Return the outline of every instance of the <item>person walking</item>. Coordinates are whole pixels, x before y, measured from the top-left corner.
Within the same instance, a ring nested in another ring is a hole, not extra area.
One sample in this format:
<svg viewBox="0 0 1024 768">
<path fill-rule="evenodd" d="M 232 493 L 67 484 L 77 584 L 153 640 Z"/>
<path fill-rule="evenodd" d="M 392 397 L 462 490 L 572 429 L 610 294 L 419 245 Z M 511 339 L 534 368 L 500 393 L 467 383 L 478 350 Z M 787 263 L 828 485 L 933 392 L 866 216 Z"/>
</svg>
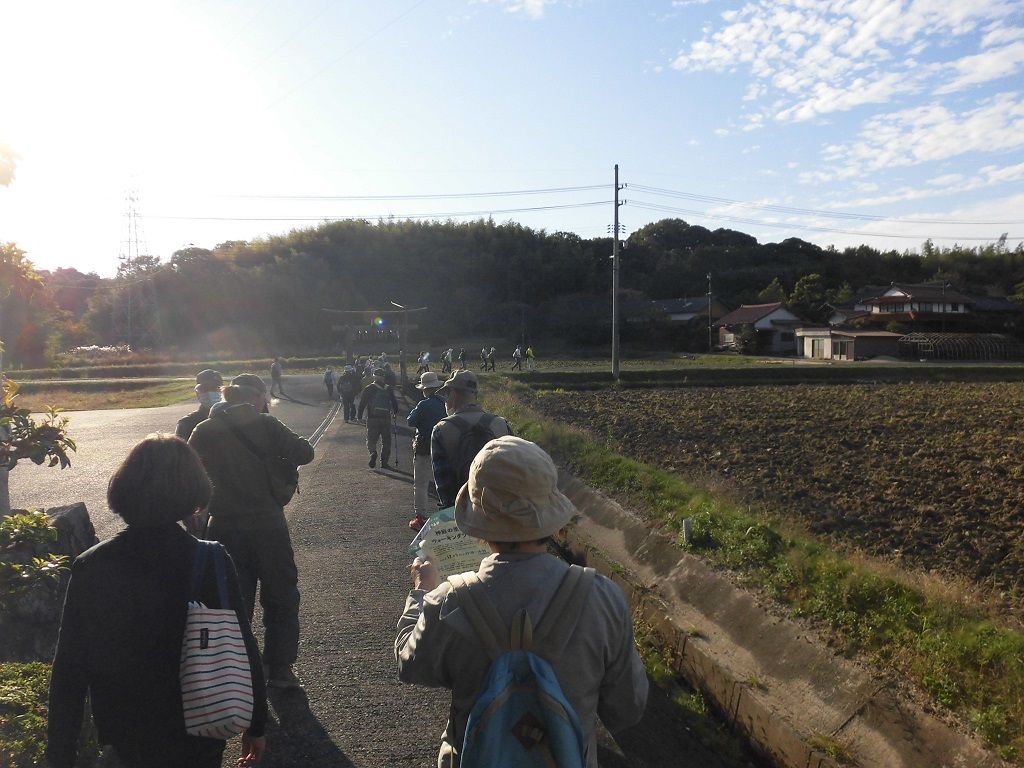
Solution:
<svg viewBox="0 0 1024 768">
<path fill-rule="evenodd" d="M 297 467 L 312 462 L 315 452 L 310 444 L 269 413 L 268 391 L 262 379 L 252 373 L 236 376 L 224 391 L 225 402 L 211 411 L 211 417 L 196 427 L 189 441 L 200 457 L 215 487 L 207 510 L 210 515 L 208 538 L 221 542 L 236 561 L 243 596 L 251 619 L 258 587 L 265 631 L 263 661 L 267 668 L 268 687 L 297 688 L 302 686 L 292 669 L 298 653 L 300 599 L 296 565 L 284 509 L 297 485 Z"/>
<path fill-rule="evenodd" d="M 526 352 L 527 367 L 528 371 L 534 371 L 534 361 L 535 357 L 534 352 L 532 345 L 528 345 Z"/>
<path fill-rule="evenodd" d="M 356 420 L 356 413 L 355 398 L 361 387 L 361 379 L 354 366 L 346 365 L 338 383 L 338 390 L 342 400 L 344 420 L 347 423 Z"/>
<path fill-rule="evenodd" d="M 460 349 L 458 357 L 460 367 L 459 370 L 463 370 L 466 369 L 466 351 L 464 347 Z"/>
<path fill-rule="evenodd" d="M 222 400 L 220 390 L 223 383 L 222 375 L 217 370 L 207 369 L 196 374 L 195 394 L 199 404 L 196 410 L 181 418 L 177 423 L 175 433 L 177 437 L 187 441 L 193 430 L 197 425 L 208 417 L 211 407 Z"/>
<path fill-rule="evenodd" d="M 494 371 L 496 370 L 496 348 L 492 346 L 489 351 L 487 355 L 487 370 Z"/>
<path fill-rule="evenodd" d="M 46 757 L 52 768 L 74 768 L 87 696 L 105 762 L 129 768 L 220 768 L 226 741 L 190 735 L 186 732 L 179 674 L 188 602 L 198 596 L 191 593 L 193 566 L 201 544 L 177 524 L 208 504 L 212 487 L 198 455 L 179 437 L 152 435 L 136 445 L 110 479 L 107 491 L 108 506 L 128 527 L 78 556 L 72 564 L 50 681 Z M 249 661 L 253 699 L 252 719 L 243 737 L 239 766 L 254 766 L 263 754 L 267 709 L 262 664 L 232 560 L 224 557 L 228 604 L 223 604 L 215 575 L 208 568 L 199 593 L 204 605 L 234 610 Z"/>
<path fill-rule="evenodd" d="M 281 357 L 277 356 L 274 360 L 271 366 L 271 379 L 270 396 L 274 397 L 274 388 L 277 387 L 279 396 L 285 396 L 283 388 L 283 366 Z"/>
<path fill-rule="evenodd" d="M 431 434 L 431 460 L 440 509 L 454 506 L 458 490 L 467 481 L 470 466 L 480 445 L 487 440 L 510 434 L 511 430 L 505 419 L 487 412 L 477 404 L 478 380 L 476 374 L 468 370 L 454 373 L 437 393 L 445 398 L 447 416 L 436 424 Z"/>
<path fill-rule="evenodd" d="M 441 386 L 441 382 L 435 372 L 424 372 L 416 388 L 423 393 L 423 398 L 409 413 L 407 419 L 408 424 L 415 429 L 413 445 L 414 516 L 409 522 L 409 527 L 417 531 L 422 527 L 433 510 L 430 510 L 428 491 L 430 482 L 433 478 L 431 459 L 431 434 L 435 425 L 446 416 L 445 402 L 437 393 Z"/>
<path fill-rule="evenodd" d="M 522 370 L 522 351 L 520 346 L 517 346 L 514 351 L 512 356 L 513 360 L 512 370 Z"/>
<path fill-rule="evenodd" d="M 436 568 L 427 560 L 416 558 L 410 568 L 413 584 L 399 622 L 394 649 L 401 682 L 452 690 L 448 723 L 442 735 L 437 764 L 459 768 L 471 710 L 484 689 L 493 658 L 507 647 L 514 617 L 525 626 L 549 626 L 553 631 L 535 634 L 525 647 L 548 663 L 567 702 L 578 718 L 587 768 L 598 768 L 595 728 L 598 718 L 613 735 L 641 720 L 647 703 L 648 679 L 634 640 L 630 608 L 623 592 L 611 580 L 588 569 L 579 569 L 548 553 L 547 542 L 577 514 L 572 502 L 558 490 L 555 463 L 538 445 L 508 435 L 491 441 L 475 459 L 467 484 L 460 490 L 455 508 L 455 524 L 467 536 L 483 540 L 493 553 L 483 559 L 477 571 L 441 581 Z M 489 607 L 499 648 L 487 651 L 472 620 L 474 605 Z M 569 600 L 552 623 L 545 616 L 564 580 L 580 577 L 575 588 L 585 590 L 580 598 Z M 529 750 L 535 744 L 514 730 L 514 751 Z M 500 716 L 500 704 L 494 703 L 496 717 Z"/>
<path fill-rule="evenodd" d="M 482 347 L 480 352 L 481 368 L 482 371 L 486 371 L 488 366 L 488 361 L 487 363 L 488 355 L 488 351 L 486 347 Z"/>
<path fill-rule="evenodd" d="M 398 414 L 398 404 L 391 387 L 386 384 L 385 369 L 378 368 L 374 370 L 372 382 L 363 389 L 359 397 L 358 418 L 362 419 L 366 413 L 367 436 L 366 445 L 370 456 L 368 466 L 372 468 L 376 466 L 378 458 L 377 445 L 380 441 L 380 461 L 382 469 L 390 469 L 389 461 L 391 449 L 391 434 L 392 418 Z"/>
<path fill-rule="evenodd" d="M 442 354 L 442 373 L 449 373 L 452 371 L 453 355 L 453 348 L 447 348 Z"/>
<path fill-rule="evenodd" d="M 335 400 L 335 389 L 336 377 L 333 368 L 328 367 L 324 375 L 324 383 L 327 389 L 328 395 L 328 399 L 332 401 Z"/>
</svg>

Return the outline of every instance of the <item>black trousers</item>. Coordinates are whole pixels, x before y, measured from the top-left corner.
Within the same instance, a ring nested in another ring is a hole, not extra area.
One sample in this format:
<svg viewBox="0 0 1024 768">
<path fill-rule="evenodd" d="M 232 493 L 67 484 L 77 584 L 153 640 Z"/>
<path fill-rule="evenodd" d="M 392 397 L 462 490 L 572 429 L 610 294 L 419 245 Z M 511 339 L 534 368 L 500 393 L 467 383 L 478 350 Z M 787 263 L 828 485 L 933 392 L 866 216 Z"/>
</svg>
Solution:
<svg viewBox="0 0 1024 768">
<path fill-rule="evenodd" d="M 343 403 L 343 412 L 345 421 L 354 421 L 356 418 L 355 393 L 347 394 L 343 392 L 341 395 Z"/>
<path fill-rule="evenodd" d="M 96 764 L 97 768 L 181 768 L 185 766 L 192 768 L 221 768 L 223 753 L 226 745 L 226 741 L 183 735 L 179 739 L 168 741 L 157 738 L 141 744 L 123 744 L 105 747 Z"/>
<path fill-rule="evenodd" d="M 277 526 L 255 530 L 242 530 L 230 526 L 212 517 L 207 535 L 224 545 L 234 561 L 238 575 L 241 593 L 252 619 L 258 585 L 260 603 L 263 609 L 264 640 L 263 659 L 266 665 L 280 665 L 293 664 L 297 657 L 299 634 L 298 612 L 300 600 L 294 554 L 287 525 L 283 521 Z"/>
</svg>

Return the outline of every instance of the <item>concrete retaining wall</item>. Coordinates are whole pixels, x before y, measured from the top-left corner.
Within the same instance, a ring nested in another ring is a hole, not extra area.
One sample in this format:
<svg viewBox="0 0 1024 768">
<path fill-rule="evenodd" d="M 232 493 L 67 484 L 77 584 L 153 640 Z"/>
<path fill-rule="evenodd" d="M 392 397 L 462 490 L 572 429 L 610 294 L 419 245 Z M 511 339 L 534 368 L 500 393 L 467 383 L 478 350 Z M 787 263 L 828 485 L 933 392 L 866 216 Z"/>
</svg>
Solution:
<svg viewBox="0 0 1024 768">
<path fill-rule="evenodd" d="M 894 687 L 858 664 L 835 656 L 801 625 L 768 613 L 754 598 L 662 534 L 651 531 L 644 521 L 564 472 L 559 485 L 582 513 L 581 522 L 569 529 L 565 543 L 576 559 L 591 565 L 620 584 L 634 608 L 661 638 L 666 657 L 688 683 L 705 693 L 762 755 L 782 768 L 831 768 L 838 764 L 811 744 L 840 743 L 862 768 L 1010 768 L 969 736 L 959 733 L 917 706 L 900 698 Z"/>
</svg>

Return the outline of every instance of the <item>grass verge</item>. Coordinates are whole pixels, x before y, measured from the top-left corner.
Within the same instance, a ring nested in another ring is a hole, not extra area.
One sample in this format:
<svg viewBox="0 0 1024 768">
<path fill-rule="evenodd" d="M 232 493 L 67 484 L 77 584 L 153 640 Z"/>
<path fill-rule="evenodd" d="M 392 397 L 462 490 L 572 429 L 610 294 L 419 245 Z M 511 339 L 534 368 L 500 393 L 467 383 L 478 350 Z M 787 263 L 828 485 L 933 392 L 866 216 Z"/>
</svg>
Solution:
<svg viewBox="0 0 1024 768">
<path fill-rule="evenodd" d="M 118 408 L 138 408 L 164 406 L 180 402 L 194 397 L 194 382 L 190 379 L 155 382 L 131 382 L 89 381 L 55 384 L 44 382 L 20 383 L 17 403 L 20 407 L 27 408 L 33 412 L 41 412 L 51 405 L 55 405 L 63 411 L 92 410 Z"/>
<path fill-rule="evenodd" d="M 984 742 L 1003 758 L 1024 764 L 1024 634 L 995 625 L 978 611 L 955 602 L 930 597 L 903 580 L 872 568 L 870 563 L 848 559 L 812 538 L 786 532 L 752 511 L 670 473 L 619 454 L 596 436 L 551 420 L 532 410 L 520 396 L 528 387 L 493 376 L 484 382 L 488 407 L 510 419 L 518 435 L 539 443 L 580 479 L 638 508 L 665 533 L 676 536 L 680 546 L 716 565 L 733 570 L 746 583 L 759 585 L 796 615 L 813 619 L 838 648 L 850 655 L 858 654 L 880 668 L 910 679 L 940 704 L 969 722 Z M 687 545 L 682 538 L 683 521 L 692 520 L 692 537 Z"/>
<path fill-rule="evenodd" d="M 44 764 L 44 752 L 46 741 L 47 713 L 47 699 L 51 665 L 40 662 L 30 663 L 0 663 L 0 765 L 16 768 L 26 768 Z"/>
</svg>

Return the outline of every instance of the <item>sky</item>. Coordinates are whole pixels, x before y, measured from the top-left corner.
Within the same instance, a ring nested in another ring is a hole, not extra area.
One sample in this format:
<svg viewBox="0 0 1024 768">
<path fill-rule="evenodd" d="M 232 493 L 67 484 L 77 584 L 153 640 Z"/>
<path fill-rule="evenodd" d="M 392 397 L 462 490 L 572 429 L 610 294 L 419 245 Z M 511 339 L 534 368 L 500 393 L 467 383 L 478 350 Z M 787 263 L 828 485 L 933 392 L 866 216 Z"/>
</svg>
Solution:
<svg viewBox="0 0 1024 768">
<path fill-rule="evenodd" d="M 592 238 L 611 233 L 615 167 L 618 163 L 623 235 L 664 217 L 746 232 L 767 243 L 794 237 L 839 248 L 864 243 L 883 249 L 916 250 L 929 237 L 938 245 L 984 245 L 1006 234 L 1011 249 L 1024 238 L 1024 4 L 1017 0 L 368 0 L 99 0 L 0 4 L 0 242 L 15 242 L 39 268 L 71 267 L 110 276 L 123 256 L 141 253 L 167 258 L 179 248 L 272 236 L 328 219 L 487 218 Z"/>
</svg>

